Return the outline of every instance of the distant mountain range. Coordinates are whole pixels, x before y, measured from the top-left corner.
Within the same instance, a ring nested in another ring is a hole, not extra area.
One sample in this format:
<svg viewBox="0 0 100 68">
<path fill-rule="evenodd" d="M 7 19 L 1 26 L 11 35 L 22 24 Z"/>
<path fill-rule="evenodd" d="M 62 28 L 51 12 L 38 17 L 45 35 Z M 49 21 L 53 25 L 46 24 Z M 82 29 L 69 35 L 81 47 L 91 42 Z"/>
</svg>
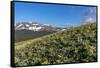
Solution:
<svg viewBox="0 0 100 68">
<path fill-rule="evenodd" d="M 25 22 L 20 22 L 22 23 L 17 23 L 15 26 L 15 30 L 26 30 L 39 31 L 56 31 L 63 30 L 63 28 L 54 27 L 50 25 L 46 24 L 42 24 L 31 22 L 33 23 Z"/>
<path fill-rule="evenodd" d="M 53 26 L 46 24 L 42 24 L 31 22 L 32 23 L 28 22 L 23 22 L 15 24 L 15 42 L 18 42 L 26 40 L 40 37 L 46 35 L 51 34 L 58 31 L 63 30 L 65 29 L 63 28 L 53 27 Z"/>
</svg>

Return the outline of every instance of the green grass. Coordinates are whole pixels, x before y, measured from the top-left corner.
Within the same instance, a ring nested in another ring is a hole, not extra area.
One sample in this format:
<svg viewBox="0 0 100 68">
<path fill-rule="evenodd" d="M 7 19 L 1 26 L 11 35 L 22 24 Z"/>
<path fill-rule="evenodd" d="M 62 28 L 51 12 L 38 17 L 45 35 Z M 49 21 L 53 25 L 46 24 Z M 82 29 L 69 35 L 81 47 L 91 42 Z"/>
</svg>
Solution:
<svg viewBox="0 0 100 68">
<path fill-rule="evenodd" d="M 16 66 L 21 66 L 34 65 L 51 64 L 56 64 L 67 63 L 71 63 L 88 62 L 93 62 L 97 61 L 96 49 L 97 47 L 97 36 L 96 31 L 97 33 L 96 24 L 97 23 L 91 23 L 93 24 L 89 24 L 68 29 L 67 30 L 58 32 L 48 35 L 38 38 L 34 39 L 21 42 L 17 43 L 15 43 L 15 62 L 14 62 Z"/>
</svg>

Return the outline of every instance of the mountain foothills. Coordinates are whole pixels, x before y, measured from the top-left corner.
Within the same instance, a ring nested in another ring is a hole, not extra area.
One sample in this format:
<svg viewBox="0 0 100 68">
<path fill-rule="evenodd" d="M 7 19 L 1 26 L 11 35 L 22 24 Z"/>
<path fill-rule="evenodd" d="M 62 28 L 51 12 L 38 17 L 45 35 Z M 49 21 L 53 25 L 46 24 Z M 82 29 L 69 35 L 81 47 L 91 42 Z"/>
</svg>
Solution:
<svg viewBox="0 0 100 68">
<path fill-rule="evenodd" d="M 64 30 L 64 28 L 53 27 L 53 26 L 46 24 L 42 24 L 31 22 L 32 23 L 28 22 L 20 22 L 22 23 L 17 23 L 15 26 L 15 42 L 19 42 L 31 39 L 43 36 L 49 34 L 62 30 Z"/>
<path fill-rule="evenodd" d="M 15 44 L 15 58 L 14 56 L 15 61 L 16 62 L 14 62 L 16 66 L 21 66 L 34 65 L 51 64 L 56 64 L 71 63 L 88 62 L 96 62 L 97 60 L 97 48 L 96 50 L 97 46 L 97 28 L 96 23 L 91 23 L 89 24 L 84 25 L 76 27 L 75 27 L 61 31 L 56 32 L 49 35 L 47 35 L 37 38 L 29 40 L 16 43 Z"/>
</svg>

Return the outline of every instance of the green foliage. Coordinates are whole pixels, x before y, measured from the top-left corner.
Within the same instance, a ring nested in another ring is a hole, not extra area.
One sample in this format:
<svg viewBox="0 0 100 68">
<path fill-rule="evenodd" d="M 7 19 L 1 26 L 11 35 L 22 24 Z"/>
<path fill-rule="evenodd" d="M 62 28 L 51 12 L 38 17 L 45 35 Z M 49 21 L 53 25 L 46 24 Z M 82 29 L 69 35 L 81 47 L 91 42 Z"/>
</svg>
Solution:
<svg viewBox="0 0 100 68">
<path fill-rule="evenodd" d="M 96 49 L 97 47 L 97 39 L 96 34 L 97 30 L 96 27 L 96 23 L 91 23 L 93 24 L 82 25 L 84 26 L 75 27 L 70 29 L 66 29 L 68 30 L 58 32 L 45 36 L 35 39 L 23 42 L 19 43 L 21 44 L 16 43 L 15 50 L 15 65 L 18 66 L 36 65 L 49 64 L 55 64 L 68 63 L 72 63 L 76 62 L 74 63 L 83 62 L 93 62 L 97 61 Z"/>
</svg>

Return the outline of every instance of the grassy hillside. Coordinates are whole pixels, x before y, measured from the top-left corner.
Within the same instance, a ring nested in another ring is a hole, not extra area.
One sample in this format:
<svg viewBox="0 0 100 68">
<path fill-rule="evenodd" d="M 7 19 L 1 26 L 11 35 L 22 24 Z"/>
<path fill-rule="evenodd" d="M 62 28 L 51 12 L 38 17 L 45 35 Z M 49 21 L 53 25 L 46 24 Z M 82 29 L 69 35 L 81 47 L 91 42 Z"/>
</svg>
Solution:
<svg viewBox="0 0 100 68">
<path fill-rule="evenodd" d="M 47 64 L 53 64 L 70 63 L 87 62 L 93 62 L 97 61 L 96 49 L 97 45 L 97 37 L 96 33 L 97 31 L 96 26 L 97 28 L 96 23 L 91 23 L 93 24 L 89 24 L 82 26 L 76 27 L 63 31 L 62 31 L 55 33 L 45 36 L 35 39 L 31 40 L 25 41 L 18 43 L 14 44 L 16 45 L 15 48 L 15 65 L 18 66 L 36 65 Z"/>
</svg>

